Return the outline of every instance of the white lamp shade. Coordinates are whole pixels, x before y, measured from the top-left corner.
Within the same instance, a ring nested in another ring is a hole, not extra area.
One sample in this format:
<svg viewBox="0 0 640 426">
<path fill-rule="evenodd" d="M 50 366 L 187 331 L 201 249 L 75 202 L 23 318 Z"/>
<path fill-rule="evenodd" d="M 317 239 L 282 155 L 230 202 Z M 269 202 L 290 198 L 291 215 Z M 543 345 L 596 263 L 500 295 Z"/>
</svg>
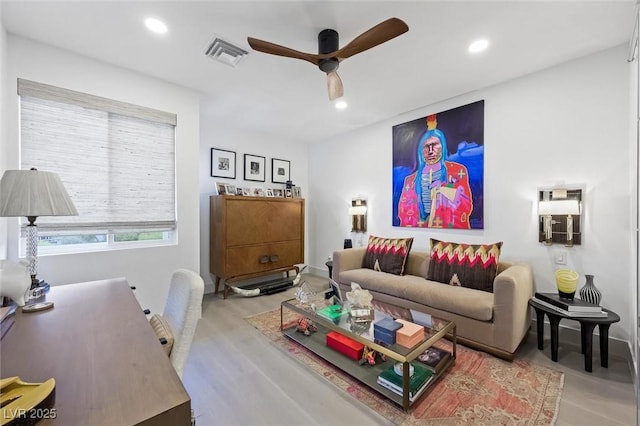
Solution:
<svg viewBox="0 0 640 426">
<path fill-rule="evenodd" d="M 79 215 L 58 175 L 56 173 L 33 170 L 9 170 L 5 171 L 0 182 L 0 217 L 6 217 L 31 216 L 35 217 L 42 216 L 68 216 Z"/>
<path fill-rule="evenodd" d="M 566 199 L 564 200 L 555 200 L 539 201 L 538 206 L 538 215 L 576 215 L 580 214 L 580 204 L 578 200 L 570 199 Z"/>
</svg>

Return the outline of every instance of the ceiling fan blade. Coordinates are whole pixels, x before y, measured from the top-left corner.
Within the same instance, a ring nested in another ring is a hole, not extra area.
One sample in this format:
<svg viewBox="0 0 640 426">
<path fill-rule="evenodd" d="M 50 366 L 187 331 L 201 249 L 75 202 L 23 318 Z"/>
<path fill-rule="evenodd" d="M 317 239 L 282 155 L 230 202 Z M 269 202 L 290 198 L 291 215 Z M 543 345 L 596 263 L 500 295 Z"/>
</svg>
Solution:
<svg viewBox="0 0 640 426">
<path fill-rule="evenodd" d="M 302 59 L 317 65 L 320 59 L 318 55 L 302 52 L 289 48 L 269 42 L 249 37 L 247 39 L 252 49 L 265 53 L 297 59 Z"/>
<path fill-rule="evenodd" d="M 331 72 L 327 73 L 327 83 L 329 99 L 332 101 L 343 96 L 344 93 L 342 81 L 336 71 Z"/>
<path fill-rule="evenodd" d="M 339 60 L 342 60 L 369 49 L 392 39 L 408 31 L 409 27 L 405 22 L 397 18 L 391 18 L 386 20 L 366 31 L 354 39 L 342 48 L 331 55 Z"/>
</svg>

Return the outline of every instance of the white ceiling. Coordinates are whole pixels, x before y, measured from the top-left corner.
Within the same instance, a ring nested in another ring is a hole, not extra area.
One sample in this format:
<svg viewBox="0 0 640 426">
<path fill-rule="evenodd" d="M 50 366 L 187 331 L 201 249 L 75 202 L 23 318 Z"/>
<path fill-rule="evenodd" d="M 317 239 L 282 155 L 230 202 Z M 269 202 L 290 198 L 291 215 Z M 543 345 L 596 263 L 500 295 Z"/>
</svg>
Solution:
<svg viewBox="0 0 640 426">
<path fill-rule="evenodd" d="M 1 0 L 3 22 L 7 31 L 198 90 L 207 96 L 202 108 L 208 119 L 217 120 L 231 126 L 288 140 L 315 141 L 371 124 L 432 103 L 491 85 L 627 42 L 631 36 L 635 0 L 585 1 L 281 1 L 59 1 Z M 349 108 L 343 111 L 335 111 L 327 96 L 325 74 L 308 62 L 251 51 L 246 39 L 250 36 L 306 52 L 317 53 L 317 33 L 326 27 L 339 31 L 342 46 L 377 23 L 394 16 L 404 20 L 410 28 L 408 32 L 384 44 L 345 60 L 339 70 Z M 236 68 L 214 61 L 202 53 L 214 34 L 251 52 Z M 149 15 L 167 22 L 170 31 L 162 37 L 148 32 L 141 21 Z M 489 38 L 491 45 L 485 53 L 473 56 L 467 52 L 467 44 L 480 37 Z"/>
</svg>

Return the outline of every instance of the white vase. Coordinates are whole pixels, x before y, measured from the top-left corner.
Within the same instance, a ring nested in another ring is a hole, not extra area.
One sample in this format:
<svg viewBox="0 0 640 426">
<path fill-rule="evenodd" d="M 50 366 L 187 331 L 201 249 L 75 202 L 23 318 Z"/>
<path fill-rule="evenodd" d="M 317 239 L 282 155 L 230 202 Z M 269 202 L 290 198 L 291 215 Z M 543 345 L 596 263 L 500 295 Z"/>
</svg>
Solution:
<svg viewBox="0 0 640 426">
<path fill-rule="evenodd" d="M 27 262 L 13 262 L 6 260 L 0 260 L 0 297 L 5 296 L 10 298 L 19 306 L 25 306 L 25 296 L 31 284 L 31 280 Z"/>
</svg>

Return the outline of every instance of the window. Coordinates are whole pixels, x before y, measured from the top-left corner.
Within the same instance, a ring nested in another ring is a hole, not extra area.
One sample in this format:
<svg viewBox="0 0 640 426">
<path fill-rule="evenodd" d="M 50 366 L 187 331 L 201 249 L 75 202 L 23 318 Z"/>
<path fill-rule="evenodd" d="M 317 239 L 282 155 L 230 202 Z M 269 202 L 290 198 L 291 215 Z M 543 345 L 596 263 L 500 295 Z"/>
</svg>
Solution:
<svg viewBox="0 0 640 426">
<path fill-rule="evenodd" d="M 41 217 L 37 220 L 41 253 L 57 251 L 56 247 L 66 246 L 65 251 L 118 247 L 172 241 L 176 226 L 175 179 L 175 133 L 177 115 L 25 80 L 19 78 L 21 163 L 21 169 L 35 168 L 58 173 L 78 211 L 79 216 L 61 217 Z"/>
</svg>

